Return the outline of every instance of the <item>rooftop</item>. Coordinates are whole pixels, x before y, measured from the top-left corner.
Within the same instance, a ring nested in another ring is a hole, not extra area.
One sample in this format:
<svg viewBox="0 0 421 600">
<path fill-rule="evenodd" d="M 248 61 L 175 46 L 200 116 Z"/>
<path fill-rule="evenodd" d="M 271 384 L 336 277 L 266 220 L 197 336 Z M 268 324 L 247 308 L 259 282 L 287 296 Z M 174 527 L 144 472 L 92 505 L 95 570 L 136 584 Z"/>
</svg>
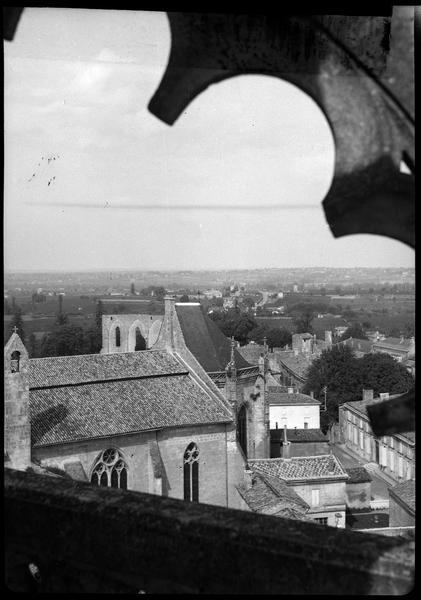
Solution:
<svg viewBox="0 0 421 600">
<path fill-rule="evenodd" d="M 328 442 L 329 440 L 328 436 L 321 431 L 321 429 L 308 429 L 295 428 L 291 429 L 287 429 L 287 440 L 291 442 Z M 270 435 L 271 441 L 283 441 L 284 431 L 281 427 L 277 429 L 270 429 Z"/>
<path fill-rule="evenodd" d="M 93 354 L 30 359 L 29 380 L 30 388 L 40 388 L 65 385 L 70 385 L 109 380 L 118 380 L 131 378 L 150 377 L 172 374 L 180 374 L 188 372 L 187 368 L 178 361 L 174 356 L 163 350 L 147 350 L 149 351 L 108 354 Z"/>
<path fill-rule="evenodd" d="M 389 488 L 389 492 L 390 496 L 397 498 L 403 504 L 415 515 L 415 479 L 411 479 L 406 481 L 402 482 L 391 488 Z"/>
<path fill-rule="evenodd" d="M 231 341 L 223 334 L 215 323 L 203 312 L 203 307 L 199 304 L 175 304 L 175 309 L 182 331 L 185 342 L 188 348 L 205 370 L 207 372 L 225 371 L 227 365 L 231 358 Z M 240 353 L 235 347 L 234 351 L 235 359 L 237 369 L 247 368 L 252 366 Z"/>
<path fill-rule="evenodd" d="M 321 405 L 320 401 L 306 394 L 293 392 L 293 393 L 284 392 L 272 391 L 275 386 L 271 387 L 268 393 L 269 405 Z"/>
<path fill-rule="evenodd" d="M 118 380 L 32 390 L 30 394 L 30 409 L 32 440 L 33 445 L 38 446 L 116 435 L 126 434 L 154 429 L 209 423 L 223 423 L 230 422 L 232 418 L 222 403 L 206 392 L 187 374 L 162 376 L 127 380 Z"/>
<path fill-rule="evenodd" d="M 249 460 L 249 464 L 253 471 L 276 477 L 288 481 L 319 479 L 347 479 L 348 476 L 337 459 L 334 455 L 318 455 L 320 456 L 304 457 L 262 459 Z"/>
<path fill-rule="evenodd" d="M 392 349 L 399 349 L 405 351 L 409 350 L 413 344 L 413 342 L 411 339 L 403 338 L 388 337 L 382 340 L 375 340 L 373 343 L 374 346 L 388 347 Z"/>
<path fill-rule="evenodd" d="M 347 474 L 349 475 L 348 484 L 356 483 L 371 482 L 372 478 L 368 472 L 364 467 L 350 467 L 345 469 Z"/>
<path fill-rule="evenodd" d="M 308 504 L 298 496 L 298 494 L 284 482 L 276 478 L 258 472 L 254 472 L 251 477 L 251 485 L 241 484 L 237 488 L 241 496 L 252 511 L 259 513 L 298 519 L 303 520 L 309 508 Z"/>
<path fill-rule="evenodd" d="M 311 365 L 314 357 L 303 354 L 294 355 L 289 354 L 291 355 L 280 358 L 279 359 L 280 364 L 284 366 L 294 374 L 300 378 L 305 379 L 307 375 L 307 370 Z"/>
</svg>

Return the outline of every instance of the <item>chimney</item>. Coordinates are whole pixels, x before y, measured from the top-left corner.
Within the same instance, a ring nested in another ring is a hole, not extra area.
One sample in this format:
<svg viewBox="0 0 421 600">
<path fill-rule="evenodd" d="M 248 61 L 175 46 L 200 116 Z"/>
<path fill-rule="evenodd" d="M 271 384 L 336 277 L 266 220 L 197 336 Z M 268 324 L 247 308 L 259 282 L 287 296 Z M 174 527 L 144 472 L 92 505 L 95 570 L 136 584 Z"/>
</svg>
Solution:
<svg viewBox="0 0 421 600">
<path fill-rule="evenodd" d="M 310 397 L 314 399 L 314 391 L 310 391 Z"/>
<path fill-rule="evenodd" d="M 364 401 L 368 401 L 373 400 L 374 395 L 373 390 L 374 389 L 363 389 L 363 399 Z"/>
<path fill-rule="evenodd" d="M 380 336 L 379 331 L 376 331 L 376 341 L 379 341 L 380 340 Z"/>
<path fill-rule="evenodd" d="M 389 399 L 389 392 L 379 393 L 380 400 L 385 400 Z"/>
<path fill-rule="evenodd" d="M 403 335 L 401 335 L 400 340 L 400 344 L 404 343 L 405 339 Z"/>
<path fill-rule="evenodd" d="M 294 392 L 294 387 L 288 387 L 288 394 L 293 394 Z"/>
<path fill-rule="evenodd" d="M 327 330 L 325 330 L 325 341 L 327 345 L 332 345 L 332 332 Z"/>
<path fill-rule="evenodd" d="M 284 425 L 284 437 L 282 445 L 282 458 L 290 459 L 290 450 L 291 442 L 288 441 L 287 436 L 287 427 L 288 426 Z"/>
<path fill-rule="evenodd" d="M 268 351 L 267 339 L 266 335 L 263 339 L 264 353 L 266 354 Z"/>
<path fill-rule="evenodd" d="M 294 356 L 298 356 L 299 352 L 299 350 L 298 349 L 294 349 Z"/>
</svg>

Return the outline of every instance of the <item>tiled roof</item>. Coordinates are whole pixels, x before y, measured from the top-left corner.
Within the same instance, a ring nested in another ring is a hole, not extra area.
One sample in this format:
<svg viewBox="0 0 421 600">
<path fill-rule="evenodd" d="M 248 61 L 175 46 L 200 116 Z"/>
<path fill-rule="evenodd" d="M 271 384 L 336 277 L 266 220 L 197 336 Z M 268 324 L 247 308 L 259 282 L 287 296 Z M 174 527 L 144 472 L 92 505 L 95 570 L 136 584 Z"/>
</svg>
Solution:
<svg viewBox="0 0 421 600">
<path fill-rule="evenodd" d="M 243 484 L 239 485 L 237 489 L 251 510 L 255 512 L 291 518 L 303 519 L 309 508 L 308 504 L 291 488 L 284 482 L 276 478 L 262 474 L 255 471 L 252 476 L 252 484 L 250 488 Z"/>
<path fill-rule="evenodd" d="M 169 374 L 186 373 L 187 369 L 174 357 L 166 351 L 154 350 L 149 351 L 108 354 L 97 354 L 30 359 L 30 388 L 77 384 L 105 380 L 118 380 L 118 379 L 156 376 Z"/>
<path fill-rule="evenodd" d="M 269 391 L 268 396 L 270 406 L 271 405 L 317 405 L 321 404 L 318 400 L 308 395 L 300 393 L 277 392 Z"/>
<path fill-rule="evenodd" d="M 346 472 L 349 476 L 347 483 L 349 484 L 356 483 L 371 482 L 372 478 L 368 472 L 364 467 L 353 467 L 351 468 L 345 468 Z"/>
<path fill-rule="evenodd" d="M 231 417 L 227 409 L 214 398 L 209 395 L 187 375 L 172 375 L 165 377 L 109 381 L 100 383 L 32 390 L 30 394 L 30 409 L 32 442 L 36 446 L 123 434 L 161 428 L 210 423 L 222 423 L 231 421 Z"/>
<path fill-rule="evenodd" d="M 241 355 L 249 364 L 254 365 L 258 365 L 259 357 L 260 359 L 261 354 L 265 352 L 264 346 L 257 344 L 249 344 L 238 348 L 238 351 Z"/>
<path fill-rule="evenodd" d="M 281 458 L 267 459 L 257 459 L 249 461 L 250 466 L 254 471 L 280 478 L 286 481 L 290 481 L 322 478 L 330 479 L 347 478 L 346 473 L 334 455 L 320 455 L 311 457 L 296 457 L 288 459 Z"/>
<path fill-rule="evenodd" d="M 400 483 L 393 487 L 389 489 L 390 496 L 395 497 L 408 507 L 409 510 L 415 515 L 415 480 L 411 479 Z"/>
<path fill-rule="evenodd" d="M 287 429 L 287 440 L 291 442 L 328 442 L 329 440 L 328 436 L 323 433 L 321 429 L 304 429 L 295 428 L 291 429 Z M 270 429 L 270 437 L 271 441 L 276 441 L 283 440 L 284 433 L 283 429 Z"/>
<path fill-rule="evenodd" d="M 287 368 L 294 374 L 300 378 L 305 379 L 307 375 L 307 371 L 313 362 L 314 356 L 310 356 L 303 354 L 299 354 L 297 355 L 291 355 L 283 357 L 279 359 L 280 364 Z"/>
<path fill-rule="evenodd" d="M 393 349 L 398 349 L 404 351 L 408 351 L 411 345 L 411 339 L 405 339 L 401 340 L 401 338 L 388 337 L 382 340 L 375 340 L 373 346 L 386 347 Z"/>
<path fill-rule="evenodd" d="M 181 327 L 185 342 L 188 348 L 205 370 L 207 372 L 224 371 L 231 357 L 231 341 L 225 336 L 214 322 L 204 313 L 201 305 L 184 304 L 176 304 L 175 309 Z M 234 352 L 237 369 L 247 368 L 251 366 L 243 356 L 235 348 Z"/>
</svg>

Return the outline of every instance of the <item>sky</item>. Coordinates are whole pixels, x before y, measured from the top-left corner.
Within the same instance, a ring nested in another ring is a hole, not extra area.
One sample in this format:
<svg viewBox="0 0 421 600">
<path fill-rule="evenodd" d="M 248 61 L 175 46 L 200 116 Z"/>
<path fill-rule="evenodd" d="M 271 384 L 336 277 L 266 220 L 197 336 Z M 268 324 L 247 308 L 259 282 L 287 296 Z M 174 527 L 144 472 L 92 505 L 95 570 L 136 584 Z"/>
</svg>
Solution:
<svg viewBox="0 0 421 600">
<path fill-rule="evenodd" d="M 334 143 L 329 125 L 319 107 L 297 87 L 275 78 L 247 74 L 212 85 L 189 105 L 173 126 L 167 126 L 146 109 L 164 73 L 170 51 L 170 31 L 166 14 L 159 12 L 53 8 L 25 8 L 13 42 L 4 42 L 5 113 L 4 250 L 5 270 L 55 270 L 72 271 L 105 269 L 162 270 L 292 267 L 414 267 L 414 251 L 400 242 L 376 235 L 353 235 L 335 239 L 326 222 L 321 204 L 332 182 L 334 159 Z"/>
</svg>

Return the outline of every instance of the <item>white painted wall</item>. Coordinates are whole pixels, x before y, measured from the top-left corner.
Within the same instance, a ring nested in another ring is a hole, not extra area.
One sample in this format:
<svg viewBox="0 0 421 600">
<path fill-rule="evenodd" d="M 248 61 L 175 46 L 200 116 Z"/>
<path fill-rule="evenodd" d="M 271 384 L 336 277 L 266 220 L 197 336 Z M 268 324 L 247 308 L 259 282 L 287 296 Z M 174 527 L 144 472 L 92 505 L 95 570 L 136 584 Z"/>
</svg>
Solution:
<svg viewBox="0 0 421 600">
<path fill-rule="evenodd" d="M 283 429 L 285 424 L 289 429 L 296 428 L 302 429 L 306 426 L 303 424 L 307 421 L 309 429 L 320 429 L 320 405 L 270 405 L 270 428 L 272 429 L 276 428 L 276 423 L 278 423 L 278 428 Z"/>
</svg>

